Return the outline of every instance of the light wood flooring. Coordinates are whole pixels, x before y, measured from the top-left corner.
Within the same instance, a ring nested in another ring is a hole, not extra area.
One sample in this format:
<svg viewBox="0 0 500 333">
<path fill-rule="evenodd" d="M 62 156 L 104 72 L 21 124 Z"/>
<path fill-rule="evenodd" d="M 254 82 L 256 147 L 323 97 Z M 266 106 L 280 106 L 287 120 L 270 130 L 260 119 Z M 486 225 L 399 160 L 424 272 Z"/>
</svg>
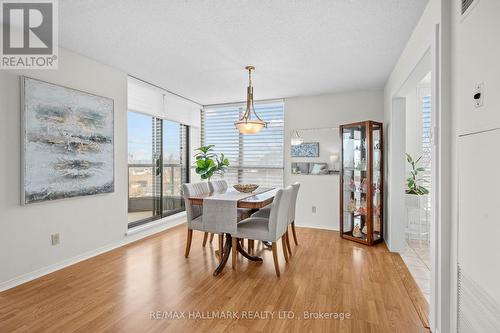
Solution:
<svg viewBox="0 0 500 333">
<path fill-rule="evenodd" d="M 292 245 L 293 255 L 285 265 L 282 250 L 278 251 L 282 278 L 276 278 L 271 251 L 263 248 L 261 243 L 256 243 L 256 254 L 265 258 L 263 263 L 248 262 L 240 256 L 237 271 L 232 271 L 229 264 L 218 278 L 211 275 L 218 262 L 213 253 L 217 246 L 216 240 L 205 248 L 201 246 L 203 234 L 195 231 L 189 259 L 184 258 L 186 227 L 182 225 L 77 264 L 4 292 L 0 294 L 0 332 L 223 332 L 428 332 L 423 326 L 386 247 L 382 244 L 371 248 L 345 240 L 341 240 L 337 232 L 297 227 L 299 246 Z M 241 316 L 243 311 L 258 311 L 261 317 L 273 313 L 274 319 L 151 319 L 151 312 L 164 312 L 177 311 L 178 316 L 187 315 L 198 316 L 215 311 L 240 311 L 235 314 Z M 350 313 L 350 319 L 303 319 L 304 312 Z M 293 311 L 294 319 L 280 319 L 278 311 Z"/>
</svg>

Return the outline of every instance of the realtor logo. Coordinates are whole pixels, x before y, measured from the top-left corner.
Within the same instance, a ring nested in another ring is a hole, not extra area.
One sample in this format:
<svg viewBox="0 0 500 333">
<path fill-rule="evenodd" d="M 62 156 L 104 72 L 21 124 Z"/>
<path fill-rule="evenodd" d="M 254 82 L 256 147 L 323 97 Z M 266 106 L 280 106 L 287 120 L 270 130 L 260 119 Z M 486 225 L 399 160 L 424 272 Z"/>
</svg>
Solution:
<svg viewBox="0 0 500 333">
<path fill-rule="evenodd" d="M 58 36 L 57 29 L 57 0 L 40 0 L 36 1 L 28 0 L 0 0 L 1 7 L 2 29 L 1 36 L 0 69 L 57 69 L 58 52 L 57 41 Z"/>
</svg>

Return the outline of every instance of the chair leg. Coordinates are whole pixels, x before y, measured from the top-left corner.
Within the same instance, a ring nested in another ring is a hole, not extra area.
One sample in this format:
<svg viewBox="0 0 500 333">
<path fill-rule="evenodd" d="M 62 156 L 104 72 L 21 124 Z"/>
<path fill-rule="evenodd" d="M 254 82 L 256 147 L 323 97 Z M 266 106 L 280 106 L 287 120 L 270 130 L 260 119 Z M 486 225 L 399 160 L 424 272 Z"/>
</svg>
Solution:
<svg viewBox="0 0 500 333">
<path fill-rule="evenodd" d="M 189 255 L 192 239 L 193 231 L 192 229 L 188 229 L 186 245 L 185 252 L 185 257 L 187 258 Z"/>
<path fill-rule="evenodd" d="M 286 238 L 285 234 L 281 237 L 282 243 L 282 248 L 286 263 L 287 261 L 288 263 L 288 251 L 286 243 Z"/>
<path fill-rule="evenodd" d="M 209 240 L 210 244 L 212 244 L 214 237 L 214 233 L 210 233 L 210 236 Z"/>
<path fill-rule="evenodd" d="M 287 232 L 285 234 L 286 245 L 289 253 L 289 257 L 292 257 L 292 253 L 289 239 L 289 233 L 287 229 Z"/>
<path fill-rule="evenodd" d="M 202 243 L 203 247 L 205 247 L 207 242 L 208 236 L 208 232 L 204 232 L 203 245 Z"/>
<path fill-rule="evenodd" d="M 237 245 L 238 239 L 235 237 L 233 237 L 232 240 L 232 249 L 231 247 L 232 255 L 232 269 L 235 270 L 237 269 Z"/>
<path fill-rule="evenodd" d="M 222 260 L 224 247 L 224 234 L 218 234 L 219 251 L 219 255 L 221 260 Z"/>
<path fill-rule="evenodd" d="M 276 273 L 277 277 L 280 277 L 280 271 L 278 262 L 277 247 L 276 242 L 272 242 L 272 248 L 274 263 Z"/>
<path fill-rule="evenodd" d="M 248 242 L 248 253 L 251 255 L 255 254 L 254 253 L 254 240 L 249 239 Z"/>
<path fill-rule="evenodd" d="M 294 222 L 291 223 L 291 224 L 293 236 L 296 247 L 298 244 L 296 233 L 295 226 Z"/>
</svg>

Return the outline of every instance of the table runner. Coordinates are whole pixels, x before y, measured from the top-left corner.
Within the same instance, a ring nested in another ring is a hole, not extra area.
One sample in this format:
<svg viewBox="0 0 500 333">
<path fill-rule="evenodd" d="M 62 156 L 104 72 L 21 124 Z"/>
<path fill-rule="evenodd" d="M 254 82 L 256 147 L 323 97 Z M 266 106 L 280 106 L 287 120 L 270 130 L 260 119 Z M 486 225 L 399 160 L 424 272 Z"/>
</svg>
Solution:
<svg viewBox="0 0 500 333">
<path fill-rule="evenodd" d="M 218 233 L 228 233 L 235 234 L 237 230 L 238 211 L 237 209 L 238 201 L 252 196 L 272 190 L 272 188 L 259 188 L 251 193 L 243 193 L 233 190 L 227 190 L 229 191 L 219 193 L 215 192 L 209 197 L 203 198 L 203 218 L 202 218 L 204 230 L 209 232 Z"/>
</svg>

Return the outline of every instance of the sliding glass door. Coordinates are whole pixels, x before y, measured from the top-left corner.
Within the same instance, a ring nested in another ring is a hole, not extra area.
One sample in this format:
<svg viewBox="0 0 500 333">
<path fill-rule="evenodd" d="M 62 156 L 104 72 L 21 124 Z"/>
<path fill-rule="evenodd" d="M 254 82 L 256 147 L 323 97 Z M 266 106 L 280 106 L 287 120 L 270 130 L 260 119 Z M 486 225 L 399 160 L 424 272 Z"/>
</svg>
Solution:
<svg viewBox="0 0 500 333">
<path fill-rule="evenodd" d="M 128 112 L 128 151 L 129 187 L 128 210 L 128 222 L 129 228 L 137 226 L 184 210 L 184 204 L 181 193 L 181 185 L 188 181 L 188 142 L 189 128 L 182 124 L 137 113 Z"/>
<path fill-rule="evenodd" d="M 188 127 L 179 124 L 175 122 L 163 120 L 163 157 L 162 190 L 163 201 L 162 208 L 162 213 L 165 217 L 182 211 L 185 209 L 181 191 L 182 184 L 187 182 L 188 173 L 187 162 L 187 143 Z"/>
</svg>

